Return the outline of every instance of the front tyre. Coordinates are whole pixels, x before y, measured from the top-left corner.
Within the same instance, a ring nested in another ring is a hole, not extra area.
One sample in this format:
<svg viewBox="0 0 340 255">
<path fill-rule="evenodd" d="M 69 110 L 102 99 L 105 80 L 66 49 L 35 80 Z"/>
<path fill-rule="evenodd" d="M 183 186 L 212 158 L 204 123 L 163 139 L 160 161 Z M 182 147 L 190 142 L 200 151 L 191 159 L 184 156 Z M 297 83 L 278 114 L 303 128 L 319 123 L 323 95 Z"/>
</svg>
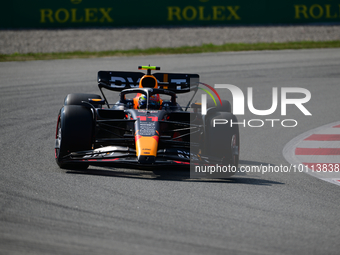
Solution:
<svg viewBox="0 0 340 255">
<path fill-rule="evenodd" d="M 67 162 L 67 156 L 72 152 L 91 150 L 94 131 L 94 123 L 92 111 L 88 108 L 84 106 L 76 105 L 65 105 L 60 111 L 58 118 L 56 132 L 55 157 L 57 163 L 60 168 L 67 169 L 87 169 L 90 164 L 84 163 L 71 163 Z"/>
</svg>

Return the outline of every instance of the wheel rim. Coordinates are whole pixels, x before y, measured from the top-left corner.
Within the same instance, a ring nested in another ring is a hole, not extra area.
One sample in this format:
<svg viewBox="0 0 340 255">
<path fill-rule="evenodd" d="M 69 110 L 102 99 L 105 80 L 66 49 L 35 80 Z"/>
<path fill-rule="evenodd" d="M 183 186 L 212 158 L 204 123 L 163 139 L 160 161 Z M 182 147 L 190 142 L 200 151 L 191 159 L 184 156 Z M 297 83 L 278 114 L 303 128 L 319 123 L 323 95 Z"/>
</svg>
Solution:
<svg viewBox="0 0 340 255">
<path fill-rule="evenodd" d="M 61 137 L 62 139 L 61 134 L 61 127 L 60 120 L 60 116 L 59 114 L 58 119 L 56 131 L 55 144 L 55 158 L 58 158 L 60 153 Z"/>
</svg>

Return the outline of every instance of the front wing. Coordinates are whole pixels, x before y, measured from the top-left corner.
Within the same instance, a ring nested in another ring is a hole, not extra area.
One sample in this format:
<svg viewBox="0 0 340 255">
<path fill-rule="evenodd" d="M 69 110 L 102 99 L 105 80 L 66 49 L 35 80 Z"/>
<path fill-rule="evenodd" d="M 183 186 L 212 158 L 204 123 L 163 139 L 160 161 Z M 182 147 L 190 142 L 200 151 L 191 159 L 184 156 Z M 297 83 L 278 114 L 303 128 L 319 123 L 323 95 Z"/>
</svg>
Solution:
<svg viewBox="0 0 340 255">
<path fill-rule="evenodd" d="M 63 163 L 87 163 L 91 165 L 100 166 L 130 167 L 137 168 L 174 167 L 175 166 L 188 168 L 192 164 L 216 164 L 221 163 L 221 161 L 210 157 L 210 158 L 191 153 L 189 150 L 177 149 L 172 148 L 159 150 L 157 152 L 157 156 L 152 164 L 138 162 L 135 150 L 128 147 L 116 146 L 109 146 L 93 150 L 77 152 L 73 152 L 63 158 Z"/>
</svg>

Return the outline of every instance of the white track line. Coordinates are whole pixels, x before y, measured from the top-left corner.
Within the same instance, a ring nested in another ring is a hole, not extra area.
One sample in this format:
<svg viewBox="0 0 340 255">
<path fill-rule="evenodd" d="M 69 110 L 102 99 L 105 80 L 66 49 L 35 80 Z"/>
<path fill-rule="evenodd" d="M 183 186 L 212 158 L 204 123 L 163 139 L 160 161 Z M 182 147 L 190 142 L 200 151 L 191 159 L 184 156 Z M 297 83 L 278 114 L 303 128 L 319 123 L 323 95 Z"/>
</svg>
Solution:
<svg viewBox="0 0 340 255">
<path fill-rule="evenodd" d="M 325 128 L 324 130 L 320 130 L 315 133 L 316 134 L 340 134 L 340 128 L 334 128 L 330 127 L 332 128 Z"/>
</svg>

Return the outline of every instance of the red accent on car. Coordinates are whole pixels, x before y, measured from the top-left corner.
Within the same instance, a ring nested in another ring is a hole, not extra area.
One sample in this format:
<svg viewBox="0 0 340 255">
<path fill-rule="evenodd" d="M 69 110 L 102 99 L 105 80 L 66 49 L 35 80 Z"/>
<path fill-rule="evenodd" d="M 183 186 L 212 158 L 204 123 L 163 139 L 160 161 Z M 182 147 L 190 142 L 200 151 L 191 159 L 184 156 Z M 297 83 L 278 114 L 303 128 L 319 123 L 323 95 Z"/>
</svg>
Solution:
<svg viewBox="0 0 340 255">
<path fill-rule="evenodd" d="M 146 116 L 137 116 L 137 118 L 138 118 L 142 121 L 146 121 Z"/>
<path fill-rule="evenodd" d="M 153 137 L 157 142 L 158 144 L 159 140 L 159 136 L 153 136 Z"/>
<path fill-rule="evenodd" d="M 190 164 L 190 162 L 186 162 L 178 161 L 174 161 L 175 163 L 182 164 Z"/>
</svg>

